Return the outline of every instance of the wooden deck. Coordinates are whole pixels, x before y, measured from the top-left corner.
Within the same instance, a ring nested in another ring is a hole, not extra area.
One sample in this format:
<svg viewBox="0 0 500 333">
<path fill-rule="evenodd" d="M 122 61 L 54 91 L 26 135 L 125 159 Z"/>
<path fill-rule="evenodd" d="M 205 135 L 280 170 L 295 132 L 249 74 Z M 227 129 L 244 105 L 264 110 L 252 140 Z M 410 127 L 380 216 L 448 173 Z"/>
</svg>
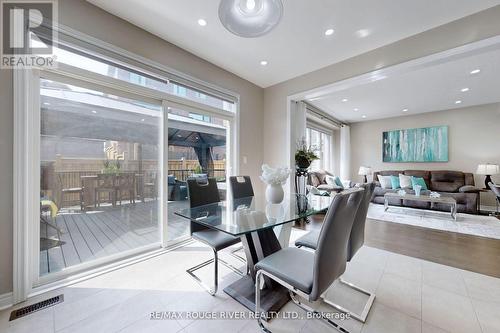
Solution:
<svg viewBox="0 0 500 333">
<path fill-rule="evenodd" d="M 144 202 L 138 202 L 134 204 L 125 204 L 114 207 L 109 205 L 86 212 L 63 210 L 53 219 L 47 218 L 63 232 L 59 236 L 56 230 L 42 223 L 40 233 L 42 237 L 64 241 L 63 245 L 40 251 L 40 276 L 85 262 L 115 254 L 154 243 L 160 240 L 157 217 L 158 207 L 156 200 Z M 169 202 L 168 227 L 169 241 L 188 234 L 189 228 L 189 223 L 173 214 L 175 211 L 188 206 L 187 200 L 179 202 Z"/>
</svg>

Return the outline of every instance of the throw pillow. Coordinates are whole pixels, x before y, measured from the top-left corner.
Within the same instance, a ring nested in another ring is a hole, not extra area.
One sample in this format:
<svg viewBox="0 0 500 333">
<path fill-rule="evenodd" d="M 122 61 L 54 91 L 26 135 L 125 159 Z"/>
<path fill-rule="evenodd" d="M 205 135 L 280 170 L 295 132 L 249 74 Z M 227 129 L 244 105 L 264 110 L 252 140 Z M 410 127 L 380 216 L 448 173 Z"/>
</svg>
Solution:
<svg viewBox="0 0 500 333">
<path fill-rule="evenodd" d="M 413 190 L 416 185 L 420 185 L 421 186 L 421 190 L 428 190 L 428 189 L 424 180 L 422 177 L 416 177 L 412 176 L 411 178 L 412 186 Z"/>
<path fill-rule="evenodd" d="M 337 176 L 334 178 L 335 184 L 336 185 L 342 188 L 343 190 L 344 188 L 344 186 L 342 182 L 338 176 Z"/>
<path fill-rule="evenodd" d="M 400 184 L 399 177 L 395 176 L 390 176 L 391 178 L 391 183 L 392 189 L 396 189 L 400 188 Z"/>
<path fill-rule="evenodd" d="M 412 185 L 411 176 L 407 176 L 403 174 L 399 174 L 399 179 L 400 187 L 403 188 L 412 188 Z"/>
<path fill-rule="evenodd" d="M 380 183 L 382 188 L 385 189 L 391 189 L 392 187 L 391 180 L 391 176 L 384 176 L 378 175 L 378 179 Z"/>
<path fill-rule="evenodd" d="M 334 176 L 330 176 L 328 174 L 325 178 L 326 184 L 331 185 L 337 185 L 335 181 L 335 177 Z"/>
<path fill-rule="evenodd" d="M 343 182 L 342 180 L 343 187 L 346 188 L 350 188 L 351 186 L 351 181 L 349 180 L 344 180 Z"/>
</svg>

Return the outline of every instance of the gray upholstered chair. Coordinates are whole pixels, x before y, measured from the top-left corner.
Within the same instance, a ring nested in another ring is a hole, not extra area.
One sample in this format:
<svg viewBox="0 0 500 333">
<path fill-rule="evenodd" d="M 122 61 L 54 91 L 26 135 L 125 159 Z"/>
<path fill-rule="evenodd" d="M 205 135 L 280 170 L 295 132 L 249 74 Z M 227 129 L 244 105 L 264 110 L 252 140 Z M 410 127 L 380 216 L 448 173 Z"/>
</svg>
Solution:
<svg viewBox="0 0 500 333">
<path fill-rule="evenodd" d="M 187 273 L 192 277 L 213 296 L 216 294 L 218 287 L 218 264 L 219 262 L 242 276 L 244 274 L 233 266 L 218 257 L 218 251 L 219 251 L 240 242 L 240 238 L 235 237 L 220 231 L 206 227 L 194 222 L 190 222 L 191 226 L 190 232 L 192 238 L 208 246 L 213 250 L 214 258 L 210 259 L 187 270 Z M 198 179 L 188 179 L 187 183 L 190 203 L 190 207 L 193 208 L 219 202 L 220 198 L 215 178 L 208 178 L 208 180 Z M 214 262 L 214 287 L 209 287 L 198 277 L 193 272 Z"/>
<path fill-rule="evenodd" d="M 497 215 L 499 213 L 500 197 L 500 185 L 495 184 L 491 182 L 488 183 L 488 184 L 490 188 L 496 197 L 496 211 Z"/>
<path fill-rule="evenodd" d="M 233 199 L 237 199 L 253 197 L 254 193 L 252 184 L 250 176 L 229 176 L 229 181 L 233 198 Z M 246 259 L 236 253 L 244 248 L 241 246 L 232 251 L 231 254 L 240 260 L 246 263 Z M 249 271 L 249 267 L 247 267 L 247 274 Z"/>
<path fill-rule="evenodd" d="M 360 185 L 364 190 L 363 197 L 355 216 L 349 239 L 347 255 L 347 261 L 349 262 L 363 245 L 364 241 L 366 219 L 369 206 L 375 187 L 375 183 L 368 183 Z M 325 302 L 334 307 L 346 313 L 348 313 L 354 318 L 362 322 L 365 322 L 372 305 L 375 298 L 374 294 L 359 287 L 340 278 L 339 281 L 343 284 L 367 295 L 368 296 L 368 300 L 361 314 L 357 314 L 327 300 Z M 313 231 L 298 239 L 295 243 L 296 247 L 305 247 L 316 250 L 319 236 L 319 231 Z"/>
<path fill-rule="evenodd" d="M 247 197 L 251 197 L 254 196 L 253 186 L 252 185 L 251 180 L 249 176 L 231 176 L 229 179 L 233 198 L 236 199 Z"/>
<path fill-rule="evenodd" d="M 260 310 L 260 292 L 261 280 L 264 276 L 275 281 L 289 290 L 292 300 L 299 306 L 309 312 L 314 312 L 339 330 L 343 330 L 340 326 L 304 304 L 296 296 L 298 295 L 311 302 L 317 301 L 330 285 L 344 273 L 347 261 L 347 247 L 355 215 L 362 199 L 364 190 L 359 188 L 353 190 L 340 193 L 335 196 L 326 214 L 319 236 L 316 251 L 314 252 L 298 248 L 285 248 L 266 257 L 255 265 L 256 272 L 255 309 L 258 322 L 263 331 L 269 332 L 262 322 L 262 314 Z"/>
</svg>

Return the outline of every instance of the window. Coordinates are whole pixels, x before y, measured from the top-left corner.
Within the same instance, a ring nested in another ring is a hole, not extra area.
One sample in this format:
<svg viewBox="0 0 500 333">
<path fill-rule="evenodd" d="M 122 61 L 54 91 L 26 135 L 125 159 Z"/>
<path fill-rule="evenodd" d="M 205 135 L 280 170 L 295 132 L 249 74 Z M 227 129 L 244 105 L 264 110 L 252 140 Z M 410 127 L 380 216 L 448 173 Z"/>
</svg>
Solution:
<svg viewBox="0 0 500 333">
<path fill-rule="evenodd" d="M 311 166 L 311 170 L 324 169 L 331 172 L 333 171 L 333 151 L 332 132 L 327 130 L 321 130 L 316 127 L 312 127 L 308 124 L 306 131 L 306 140 L 307 144 L 312 146 L 317 149 L 316 154 L 318 155 L 319 159 L 312 162 Z"/>
<path fill-rule="evenodd" d="M 188 99 L 226 111 L 235 113 L 236 109 L 235 103 L 216 96 L 207 94 L 198 90 L 168 79 L 162 80 L 159 75 L 148 75 L 132 68 L 119 65 L 108 61 L 102 60 L 95 56 L 87 56 L 79 52 L 73 51 L 70 47 L 64 46 L 64 48 L 55 48 L 54 52 L 57 57 L 58 62 L 102 75 L 108 76 L 131 83 Z"/>
<path fill-rule="evenodd" d="M 208 86 L 207 92 L 138 70 L 141 58 L 129 55 L 132 65 L 126 66 L 118 54 L 116 63 L 80 50 L 56 49 L 60 64 L 56 70 L 50 68 L 28 71 L 27 75 L 16 73 L 15 78 L 24 88 L 22 96 L 30 102 L 15 101 L 24 116 L 17 118 L 15 125 L 26 139 L 16 146 L 19 152 L 15 165 L 37 165 L 40 171 L 16 177 L 16 184 L 28 184 L 29 188 L 20 185 L 23 200 L 15 199 L 24 209 L 17 211 L 18 224 L 29 231 L 27 240 L 20 236 L 18 242 L 29 248 L 30 258 L 19 257 L 15 267 L 29 267 L 29 280 L 25 281 L 22 288 L 28 290 L 120 260 L 181 241 L 189 237 L 189 225 L 174 218 L 175 209 L 187 203 L 186 179 L 200 173 L 216 178 L 220 184 L 221 191 L 225 191 L 226 172 L 232 168 L 235 158 L 237 137 L 234 111 L 237 111 L 237 97 L 226 98 L 218 97 L 217 90 Z M 145 68 L 162 68 L 144 63 Z M 193 79 L 193 86 L 205 86 Z M 180 74 L 175 77 L 191 82 Z M 164 157 L 168 157 L 168 165 L 163 165 Z M 168 122 L 168 136 L 164 127 Z M 186 101 L 171 96 L 182 96 Z M 108 60 L 111 47 L 106 54 Z M 28 208 L 26 202 L 32 203 Z"/>
</svg>

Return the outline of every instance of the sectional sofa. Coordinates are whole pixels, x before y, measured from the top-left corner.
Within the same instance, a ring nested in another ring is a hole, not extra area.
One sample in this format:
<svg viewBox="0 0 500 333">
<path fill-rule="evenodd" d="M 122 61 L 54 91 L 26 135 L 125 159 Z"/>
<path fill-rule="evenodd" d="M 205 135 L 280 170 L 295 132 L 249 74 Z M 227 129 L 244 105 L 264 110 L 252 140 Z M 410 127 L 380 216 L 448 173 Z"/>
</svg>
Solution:
<svg viewBox="0 0 500 333">
<path fill-rule="evenodd" d="M 374 172 L 373 179 L 376 184 L 372 202 L 380 204 L 384 204 L 384 194 L 390 192 L 397 192 L 398 189 L 383 189 L 378 181 L 378 175 L 387 176 L 398 176 L 402 174 L 409 176 L 422 177 L 426 184 L 428 189 L 427 193 L 423 190 L 422 194 L 427 194 L 433 191 L 437 192 L 444 196 L 449 196 L 456 199 L 458 212 L 464 213 L 477 214 L 478 211 L 477 206 L 479 193 L 479 189 L 475 187 L 473 174 L 457 171 L 450 171 L 446 170 L 440 171 L 412 170 L 390 170 Z M 407 200 L 392 199 L 388 202 L 392 205 L 443 211 L 449 211 L 449 205 L 444 205 L 437 203 L 431 203 Z M 412 189 L 406 188 L 406 193 L 414 193 Z"/>
</svg>

